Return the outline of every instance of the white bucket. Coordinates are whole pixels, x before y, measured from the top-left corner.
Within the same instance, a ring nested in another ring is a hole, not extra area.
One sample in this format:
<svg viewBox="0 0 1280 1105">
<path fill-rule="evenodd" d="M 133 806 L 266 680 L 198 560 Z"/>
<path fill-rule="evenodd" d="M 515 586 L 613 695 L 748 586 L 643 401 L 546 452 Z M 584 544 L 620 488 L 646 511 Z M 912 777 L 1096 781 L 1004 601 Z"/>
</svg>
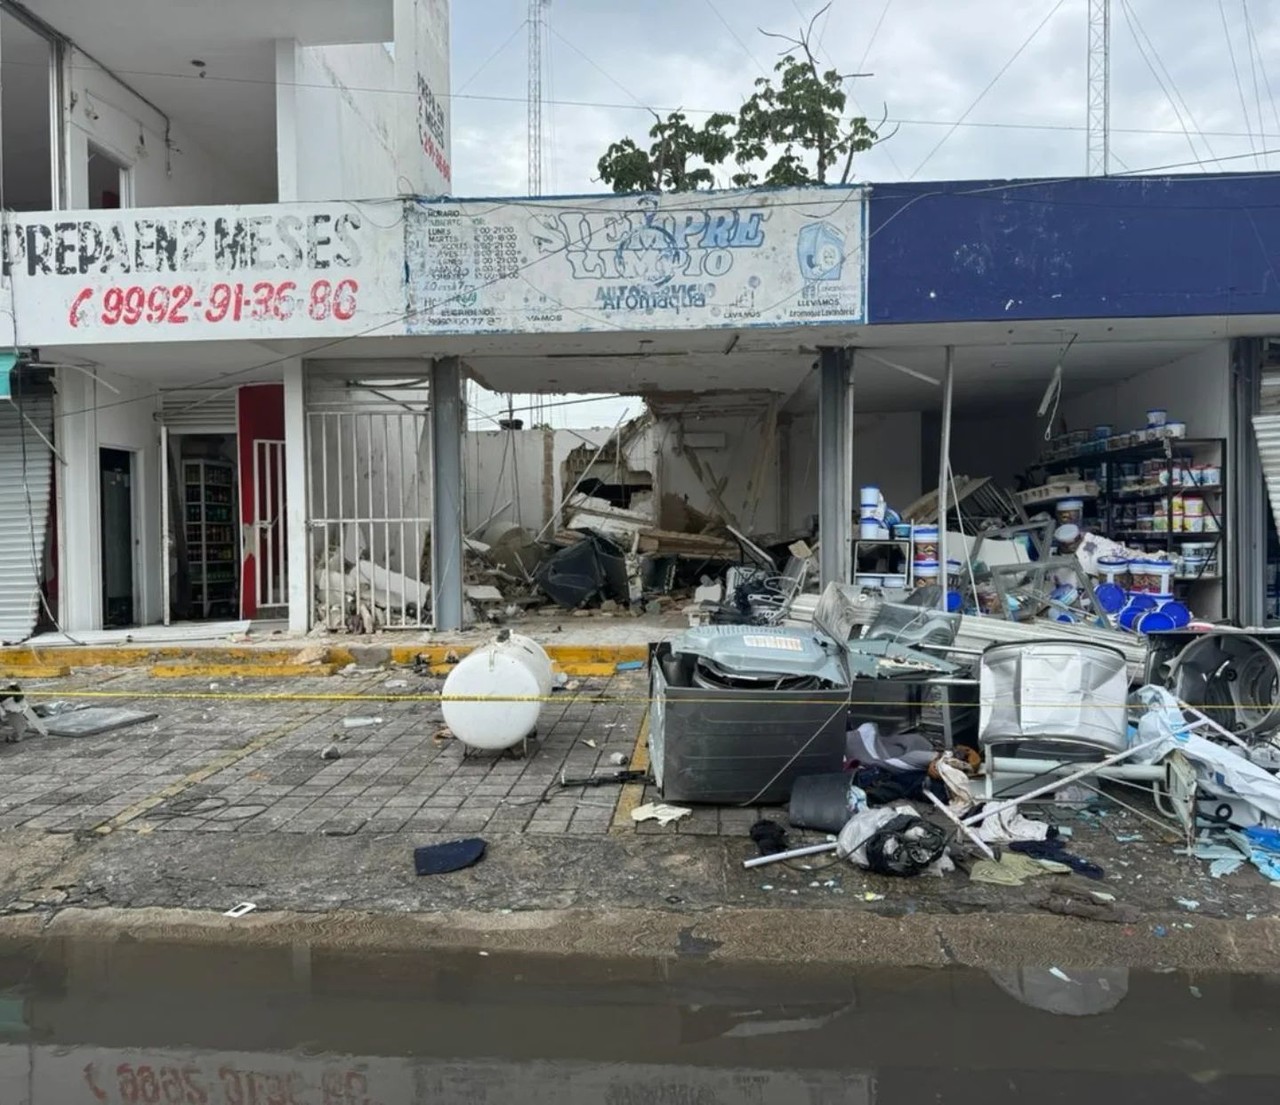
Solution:
<svg viewBox="0 0 1280 1105">
<path fill-rule="evenodd" d="M 1059 525 L 1080 525 L 1083 518 L 1084 502 L 1078 499 L 1066 499 L 1057 501 L 1056 508 L 1056 517 Z"/>
<path fill-rule="evenodd" d="M 883 586 L 884 576 L 876 573 L 859 573 L 854 576 L 855 585 L 862 588 L 875 589 L 879 589 Z"/>
<path fill-rule="evenodd" d="M 1164 409 L 1151 409 L 1146 412 L 1147 428 L 1154 428 L 1163 427 L 1166 423 L 1168 419 L 1168 412 Z"/>
<path fill-rule="evenodd" d="M 913 550 L 915 563 L 931 563 L 937 566 L 939 538 L 939 531 L 937 525 L 916 525 L 913 532 Z"/>
<path fill-rule="evenodd" d="M 1163 562 L 1149 562 L 1147 566 L 1148 577 L 1154 581 L 1155 589 L 1152 593 L 1157 597 L 1166 598 L 1172 598 L 1175 569 L 1173 563 Z"/>
<path fill-rule="evenodd" d="M 879 519 L 873 518 L 868 518 L 864 516 L 860 523 L 860 537 L 864 540 L 875 540 L 880 538 L 882 532 L 885 528 Z"/>
<path fill-rule="evenodd" d="M 1099 570 L 1106 583 L 1118 584 L 1120 576 L 1128 575 L 1130 561 L 1125 558 L 1099 558 L 1098 563 Z"/>
<path fill-rule="evenodd" d="M 882 518 L 884 501 L 879 488 L 874 486 L 867 486 L 860 489 L 860 506 L 863 519 L 873 516 L 877 518 Z"/>
<path fill-rule="evenodd" d="M 938 580 L 940 576 L 940 563 L 936 560 L 930 561 L 916 561 L 913 567 L 914 575 L 917 582 Z"/>
<path fill-rule="evenodd" d="M 543 702 L 550 696 L 554 682 L 552 664 L 544 650 L 535 641 L 521 635 L 505 633 L 464 657 L 450 673 L 443 686 L 441 707 L 445 722 L 456 738 L 470 747 L 483 750 L 498 751 L 512 747 L 529 736 L 536 728 Z M 449 696 L 458 696 L 466 701 L 451 701 Z"/>
<path fill-rule="evenodd" d="M 886 588 L 899 589 L 905 589 L 907 585 L 907 576 L 900 574 L 885 574 L 883 577 L 883 585 Z"/>
</svg>

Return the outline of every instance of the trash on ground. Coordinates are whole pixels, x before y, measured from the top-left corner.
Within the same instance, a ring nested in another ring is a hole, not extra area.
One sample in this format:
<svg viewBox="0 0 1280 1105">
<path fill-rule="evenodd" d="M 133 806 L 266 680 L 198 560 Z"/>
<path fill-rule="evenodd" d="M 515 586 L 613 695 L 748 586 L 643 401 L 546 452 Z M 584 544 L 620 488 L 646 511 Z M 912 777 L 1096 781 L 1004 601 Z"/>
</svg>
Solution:
<svg viewBox="0 0 1280 1105">
<path fill-rule="evenodd" d="M 62 714 L 50 719 L 46 724 L 46 730 L 51 736 L 68 737 L 89 737 L 126 728 L 156 720 L 158 713 L 123 708 L 103 707 L 90 707 L 85 709 Z"/>
<path fill-rule="evenodd" d="M 344 728 L 349 729 L 355 729 L 371 727 L 381 725 L 383 721 L 382 717 L 362 716 L 354 716 L 344 718 L 342 723 Z"/>
<path fill-rule="evenodd" d="M 614 766 L 625 766 L 629 761 L 629 757 L 625 754 L 620 752 L 610 753 L 609 759 L 609 763 Z"/>
<path fill-rule="evenodd" d="M 1184 909 L 1190 911 L 1194 911 L 1198 909 L 1200 905 L 1200 901 L 1192 899 L 1179 898 L 1175 901 Z"/>
<path fill-rule="evenodd" d="M 320 755 L 322 760 L 329 761 L 334 761 L 342 759 L 342 754 L 336 743 L 331 743 L 322 750 Z"/>
<path fill-rule="evenodd" d="M 655 819 L 662 827 L 689 815 L 693 812 L 690 808 L 677 806 L 664 803 L 648 803 L 631 810 L 632 821 L 641 822 Z"/>
<path fill-rule="evenodd" d="M 223 916 L 230 918 L 237 918 L 242 917 L 257 909 L 256 903 L 245 901 L 224 912 Z"/>
<path fill-rule="evenodd" d="M 414 851 L 414 863 L 416 872 L 419 876 L 450 873 L 467 868 L 477 863 L 486 854 L 487 842 L 480 838 L 468 838 L 445 843 L 418 847 Z"/>
</svg>

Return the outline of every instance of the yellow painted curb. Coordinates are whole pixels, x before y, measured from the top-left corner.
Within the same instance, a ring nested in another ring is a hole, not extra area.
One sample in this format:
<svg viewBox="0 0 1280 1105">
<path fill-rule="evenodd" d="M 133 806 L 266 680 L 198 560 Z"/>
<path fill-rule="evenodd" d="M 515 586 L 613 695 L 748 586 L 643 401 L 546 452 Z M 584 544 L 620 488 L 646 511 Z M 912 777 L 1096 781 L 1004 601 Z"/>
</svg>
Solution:
<svg viewBox="0 0 1280 1105">
<path fill-rule="evenodd" d="M 632 812 L 642 804 L 645 786 L 639 783 L 630 783 L 623 786 L 615 811 L 611 828 L 611 832 L 622 832 L 633 827 Z M 650 765 L 648 742 L 649 728 L 649 710 L 646 708 L 637 731 L 636 741 L 628 767 L 632 770 L 648 772 Z"/>
<path fill-rule="evenodd" d="M 25 665 L 3 664 L 0 668 L 0 680 L 14 680 L 45 679 L 67 677 L 70 673 L 70 668 L 65 665 L 53 665 L 49 664 L 37 665 Z"/>
<path fill-rule="evenodd" d="M 338 669 L 332 664 L 308 664 L 272 663 L 262 664 L 206 663 L 190 662 L 153 665 L 148 671 L 151 676 L 159 678 L 254 678 L 329 677 Z"/>
</svg>

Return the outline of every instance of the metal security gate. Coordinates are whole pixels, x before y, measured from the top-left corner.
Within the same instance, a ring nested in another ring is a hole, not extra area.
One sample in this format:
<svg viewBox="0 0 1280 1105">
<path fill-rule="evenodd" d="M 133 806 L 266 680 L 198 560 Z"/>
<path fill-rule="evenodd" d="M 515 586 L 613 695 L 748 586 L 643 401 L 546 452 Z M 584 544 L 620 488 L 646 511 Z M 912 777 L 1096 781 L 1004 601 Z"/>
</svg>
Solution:
<svg viewBox="0 0 1280 1105">
<path fill-rule="evenodd" d="M 54 456 L 49 446 L 54 437 L 52 397 L 47 387 L 38 390 L 28 383 L 26 390 L 17 384 L 12 398 L 0 400 L 0 643 L 13 644 L 27 640 L 36 628 L 41 607 L 41 590 L 46 554 L 46 541 L 52 501 Z"/>
<path fill-rule="evenodd" d="M 362 633 L 382 628 L 426 628 L 431 622 L 428 546 L 430 531 L 430 436 L 425 382 L 350 380 L 324 377 L 308 382 L 307 411 L 308 561 L 312 571 L 313 625 Z"/>
<path fill-rule="evenodd" d="M 288 606 L 285 500 L 285 441 L 258 439 L 254 442 L 253 471 L 254 504 L 253 519 L 256 571 L 255 575 L 256 609 Z"/>
</svg>

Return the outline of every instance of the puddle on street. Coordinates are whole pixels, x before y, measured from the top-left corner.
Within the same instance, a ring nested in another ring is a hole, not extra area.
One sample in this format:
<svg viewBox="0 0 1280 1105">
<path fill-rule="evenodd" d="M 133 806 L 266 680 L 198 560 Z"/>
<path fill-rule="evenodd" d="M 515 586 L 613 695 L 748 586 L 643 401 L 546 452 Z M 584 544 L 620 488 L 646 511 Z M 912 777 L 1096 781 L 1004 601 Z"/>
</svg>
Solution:
<svg viewBox="0 0 1280 1105">
<path fill-rule="evenodd" d="M 87 942 L 56 939 L 0 945 L 0 1105 L 485 1105 L 641 1105 L 958 1103 L 1123 1101 L 1228 1102 L 1274 1101 L 1279 1066 L 1280 980 L 1268 977 L 1050 969 L 1002 971 L 742 967 L 695 959 L 618 961 L 436 951 L 377 953 L 294 946 L 233 948 L 135 942 Z"/>
</svg>

